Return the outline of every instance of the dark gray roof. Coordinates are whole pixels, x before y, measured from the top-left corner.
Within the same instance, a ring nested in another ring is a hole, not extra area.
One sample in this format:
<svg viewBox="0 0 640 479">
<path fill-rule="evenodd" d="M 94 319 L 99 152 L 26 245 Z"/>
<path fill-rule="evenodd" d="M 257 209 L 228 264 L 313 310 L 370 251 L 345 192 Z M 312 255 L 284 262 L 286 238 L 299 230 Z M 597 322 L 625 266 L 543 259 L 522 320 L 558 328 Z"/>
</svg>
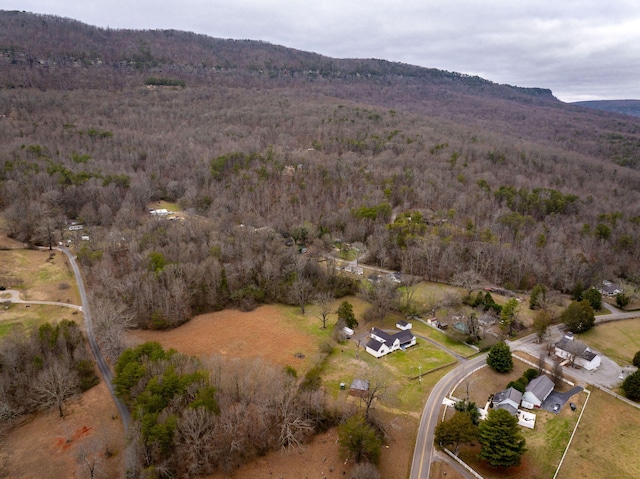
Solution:
<svg viewBox="0 0 640 479">
<path fill-rule="evenodd" d="M 367 343 L 366 348 L 369 348 L 375 351 L 379 351 L 383 345 L 384 344 L 375 339 L 371 338 Z"/>
<path fill-rule="evenodd" d="M 371 331 L 371 334 L 376 336 L 384 340 L 387 345 L 391 346 L 395 340 L 395 339 L 399 339 L 400 344 L 405 344 L 411 342 L 414 338 L 413 333 L 409 330 L 402 330 L 397 332 L 393 334 L 390 334 L 378 328 L 374 327 Z"/>
<path fill-rule="evenodd" d="M 590 361 L 597 355 L 589 350 L 587 345 L 576 340 L 569 339 L 564 335 L 561 340 L 556 343 L 555 346 L 575 356 L 576 357 L 580 357 Z"/>
<path fill-rule="evenodd" d="M 378 328 L 374 327 L 375 328 L 372 328 L 371 334 L 373 334 L 384 340 L 384 342 L 388 343 L 389 344 L 393 343 L 393 336 L 388 333 Z"/>
<path fill-rule="evenodd" d="M 398 325 L 404 327 L 408 325 L 409 323 L 407 321 L 403 320 L 398 320 L 400 321 L 397 321 L 396 325 Z"/>
<path fill-rule="evenodd" d="M 511 404 L 509 403 L 504 402 L 494 406 L 494 409 L 504 409 L 510 412 L 510 414 L 515 415 L 513 416 L 517 415 L 518 409 Z"/>
<path fill-rule="evenodd" d="M 414 335 L 408 330 L 403 330 L 393 335 L 394 339 L 398 338 L 401 345 L 404 344 L 411 342 L 414 338 Z"/>
<path fill-rule="evenodd" d="M 493 403 L 497 405 L 509 399 L 518 404 L 521 402 L 522 397 L 522 393 L 516 389 L 512 387 L 494 394 Z"/>
<path fill-rule="evenodd" d="M 544 400 L 554 388 L 554 383 L 549 377 L 545 375 L 541 375 L 533 379 L 526 387 L 526 392 L 531 392 L 537 399 Z"/>
</svg>

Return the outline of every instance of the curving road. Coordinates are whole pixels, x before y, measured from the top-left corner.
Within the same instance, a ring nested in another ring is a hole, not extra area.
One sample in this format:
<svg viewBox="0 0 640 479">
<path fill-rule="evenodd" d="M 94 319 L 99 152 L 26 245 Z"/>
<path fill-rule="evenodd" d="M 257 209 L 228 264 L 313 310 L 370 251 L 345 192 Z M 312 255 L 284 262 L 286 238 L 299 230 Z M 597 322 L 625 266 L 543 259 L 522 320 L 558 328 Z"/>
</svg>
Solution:
<svg viewBox="0 0 640 479">
<path fill-rule="evenodd" d="M 410 479 L 428 479 L 434 450 L 434 431 L 439 419 L 442 404 L 444 399 L 452 388 L 468 374 L 477 368 L 486 363 L 486 352 L 480 355 L 460 363 L 457 367 L 442 378 L 434 387 L 425 405 L 417 435 L 412 464 Z"/>
<path fill-rule="evenodd" d="M 429 479 L 430 467 L 433 460 L 434 448 L 434 434 L 435 428 L 438 423 L 444 398 L 457 384 L 475 369 L 482 366 L 486 363 L 486 352 L 469 360 L 458 358 L 460 362 L 458 366 L 442 378 L 434 387 L 425 405 L 417 435 L 412 464 L 410 479 Z M 611 314 L 596 317 L 596 324 L 612 321 L 639 318 L 638 311 L 628 313 L 619 311 L 615 308 L 605 304 Z M 517 340 L 508 342 L 511 350 L 525 349 L 537 340 L 536 334 L 531 334 Z M 555 325 L 551 330 L 559 333 L 561 325 Z M 594 378 L 589 378 L 589 382 L 594 382 Z"/>
<path fill-rule="evenodd" d="M 98 346 L 93 329 L 92 319 L 87 296 L 82 276 L 74 256 L 64 247 L 58 248 L 67 256 L 74 273 L 81 297 L 82 309 L 84 316 L 84 321 L 87 337 L 93 354 L 101 374 L 116 405 L 123 423 L 125 433 L 129 430 L 129 426 L 131 421 L 131 417 L 128 409 L 122 400 L 116 396 L 114 390 L 112 382 L 113 377 L 111 370 L 108 365 Z"/>
</svg>

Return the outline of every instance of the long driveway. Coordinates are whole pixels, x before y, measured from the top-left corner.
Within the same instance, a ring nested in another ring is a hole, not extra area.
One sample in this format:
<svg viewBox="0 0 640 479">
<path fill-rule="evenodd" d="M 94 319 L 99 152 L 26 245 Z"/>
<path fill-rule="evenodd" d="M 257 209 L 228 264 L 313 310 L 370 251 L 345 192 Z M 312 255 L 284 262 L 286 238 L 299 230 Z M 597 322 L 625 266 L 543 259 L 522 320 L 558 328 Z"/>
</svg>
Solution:
<svg viewBox="0 0 640 479">
<path fill-rule="evenodd" d="M 69 303 L 49 301 L 26 300 L 20 299 L 20 291 L 16 290 L 5 290 L 0 292 L 0 296 L 2 296 L 1 301 L 9 301 L 12 303 L 43 305 L 47 305 L 67 307 L 81 311 L 83 310 L 82 306 L 77 305 Z"/>
<path fill-rule="evenodd" d="M 97 343 L 93 329 L 92 317 L 82 276 L 74 256 L 64 247 L 60 247 L 60 249 L 67 257 L 73 270 L 80 293 L 86 333 L 93 354 L 99 369 L 110 393 L 116 405 L 123 423 L 125 434 L 128 431 L 131 420 L 130 414 L 128 409 L 121 399 L 116 396 L 114 390 L 112 382 L 112 373 Z"/>
</svg>

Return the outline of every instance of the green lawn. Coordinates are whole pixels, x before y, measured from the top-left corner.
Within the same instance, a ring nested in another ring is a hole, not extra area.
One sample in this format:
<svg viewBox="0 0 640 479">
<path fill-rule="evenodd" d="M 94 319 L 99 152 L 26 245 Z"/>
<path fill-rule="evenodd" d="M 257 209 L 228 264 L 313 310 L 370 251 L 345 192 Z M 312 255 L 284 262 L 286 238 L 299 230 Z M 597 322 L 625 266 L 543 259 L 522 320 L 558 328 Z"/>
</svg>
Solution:
<svg viewBox="0 0 640 479">
<path fill-rule="evenodd" d="M 76 310 L 70 308 L 59 306 L 37 305 L 31 305 L 28 307 L 24 304 L 13 304 L 7 307 L 5 304 L 0 303 L 0 338 L 10 333 L 13 329 L 18 328 L 28 330 L 37 327 L 46 322 L 57 322 L 66 319 L 78 322 L 82 322 L 82 315 Z"/>
<path fill-rule="evenodd" d="M 621 320 L 598 325 L 587 332 L 576 336 L 581 341 L 585 343 L 595 350 L 599 351 L 622 366 L 631 364 L 634 356 L 640 349 L 640 321 L 636 320 Z"/>
<path fill-rule="evenodd" d="M 413 325 L 412 332 L 417 335 L 424 336 L 441 344 L 447 348 L 459 354 L 464 357 L 469 357 L 477 353 L 477 351 L 467 345 L 452 338 L 443 332 L 433 328 L 418 321 L 411 321 Z"/>
</svg>

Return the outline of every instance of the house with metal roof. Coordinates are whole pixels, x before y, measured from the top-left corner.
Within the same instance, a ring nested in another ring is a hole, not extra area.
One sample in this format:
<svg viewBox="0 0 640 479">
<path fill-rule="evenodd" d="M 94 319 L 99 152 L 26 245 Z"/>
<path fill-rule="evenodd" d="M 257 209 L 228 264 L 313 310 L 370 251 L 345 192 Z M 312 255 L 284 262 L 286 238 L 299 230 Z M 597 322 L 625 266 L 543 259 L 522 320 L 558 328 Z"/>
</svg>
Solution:
<svg viewBox="0 0 640 479">
<path fill-rule="evenodd" d="M 522 397 L 521 406 L 527 409 L 539 408 L 544 401 L 554 389 L 554 383 L 547 375 L 540 375 L 529 382 L 525 389 L 525 392 Z"/>
<path fill-rule="evenodd" d="M 369 381 L 362 379 L 355 378 L 352 382 L 350 387 L 349 394 L 350 395 L 362 398 L 366 397 L 368 393 L 369 389 Z"/>
<path fill-rule="evenodd" d="M 600 366 L 601 362 L 600 356 L 595 353 L 585 344 L 572 338 L 574 336 L 564 335 L 555 345 L 555 355 L 570 362 L 572 366 L 578 366 L 590 371 L 594 370 Z"/>
</svg>

